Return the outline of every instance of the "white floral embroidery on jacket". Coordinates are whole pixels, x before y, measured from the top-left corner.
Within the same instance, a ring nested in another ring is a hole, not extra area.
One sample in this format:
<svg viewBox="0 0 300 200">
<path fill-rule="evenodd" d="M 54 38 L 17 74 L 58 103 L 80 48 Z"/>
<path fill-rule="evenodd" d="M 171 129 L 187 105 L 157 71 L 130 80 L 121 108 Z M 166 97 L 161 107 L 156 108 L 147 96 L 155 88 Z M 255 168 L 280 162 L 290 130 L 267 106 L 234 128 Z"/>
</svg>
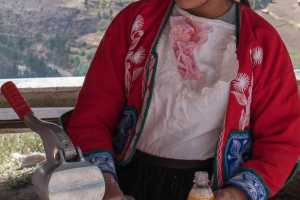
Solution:
<svg viewBox="0 0 300 200">
<path fill-rule="evenodd" d="M 256 65 L 261 65 L 263 61 L 263 57 L 264 55 L 262 47 L 257 47 L 253 48 L 250 52 L 253 64 Z"/>
<path fill-rule="evenodd" d="M 239 124 L 239 129 L 242 130 L 243 130 L 249 125 L 250 121 L 250 110 L 252 99 L 252 92 L 253 82 L 253 78 L 252 76 L 250 81 L 249 75 L 248 75 L 244 73 L 239 73 L 237 77 L 233 82 L 234 91 L 231 92 L 235 95 L 237 101 L 240 105 L 244 107 L 242 110 L 240 119 Z M 248 89 L 248 99 L 245 93 Z"/>
<path fill-rule="evenodd" d="M 129 50 L 125 59 L 125 84 L 126 94 L 128 95 L 131 88 L 132 82 L 136 80 L 139 76 L 143 74 L 143 69 L 139 68 L 137 68 L 133 70 L 133 66 L 141 64 L 144 61 L 146 56 L 145 49 L 141 47 L 137 49 L 136 48 L 141 39 L 144 34 L 144 19 L 142 15 L 138 15 L 133 23 L 130 37 L 131 39 L 131 43 L 129 49 Z"/>
</svg>

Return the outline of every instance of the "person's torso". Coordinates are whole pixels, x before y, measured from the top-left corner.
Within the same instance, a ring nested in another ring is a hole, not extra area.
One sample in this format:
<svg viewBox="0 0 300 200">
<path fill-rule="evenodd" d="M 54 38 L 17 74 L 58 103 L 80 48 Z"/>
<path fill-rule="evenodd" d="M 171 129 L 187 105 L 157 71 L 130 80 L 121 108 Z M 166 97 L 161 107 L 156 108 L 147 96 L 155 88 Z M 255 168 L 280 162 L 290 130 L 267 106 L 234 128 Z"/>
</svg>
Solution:
<svg viewBox="0 0 300 200">
<path fill-rule="evenodd" d="M 158 63 L 153 94 L 147 119 L 144 130 L 138 144 L 138 149 L 151 154 L 163 157 L 192 160 L 202 160 L 213 157 L 214 151 L 218 136 L 222 128 L 226 108 L 228 101 L 230 81 L 234 79 L 237 73 L 238 67 L 236 55 L 235 25 L 216 19 L 208 19 L 194 16 L 183 10 L 175 6 L 172 14 L 160 37 L 157 48 L 158 58 Z M 228 21 L 235 16 L 232 8 L 228 14 L 234 14 L 231 18 L 225 17 Z"/>
</svg>

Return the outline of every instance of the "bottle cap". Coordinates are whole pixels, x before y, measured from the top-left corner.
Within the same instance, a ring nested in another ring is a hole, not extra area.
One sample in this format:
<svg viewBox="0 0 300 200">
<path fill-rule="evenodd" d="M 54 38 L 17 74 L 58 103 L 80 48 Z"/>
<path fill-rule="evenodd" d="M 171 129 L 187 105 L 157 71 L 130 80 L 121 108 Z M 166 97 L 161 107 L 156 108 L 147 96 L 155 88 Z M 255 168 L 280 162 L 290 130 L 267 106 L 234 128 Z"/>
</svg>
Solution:
<svg viewBox="0 0 300 200">
<path fill-rule="evenodd" d="M 195 173 L 194 183 L 199 186 L 208 186 L 210 181 L 209 182 L 209 177 L 207 172 L 201 171 L 199 171 Z"/>
</svg>

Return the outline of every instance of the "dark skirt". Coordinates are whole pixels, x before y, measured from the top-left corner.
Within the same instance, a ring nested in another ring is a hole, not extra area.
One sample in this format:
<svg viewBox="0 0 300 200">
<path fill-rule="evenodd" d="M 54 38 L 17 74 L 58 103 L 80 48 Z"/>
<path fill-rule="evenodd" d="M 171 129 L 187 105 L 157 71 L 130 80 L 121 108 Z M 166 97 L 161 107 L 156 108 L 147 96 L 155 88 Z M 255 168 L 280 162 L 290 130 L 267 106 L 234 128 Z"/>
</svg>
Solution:
<svg viewBox="0 0 300 200">
<path fill-rule="evenodd" d="M 178 160 L 161 158 L 137 151 L 130 164 L 124 167 L 118 166 L 117 170 L 120 186 L 123 192 L 127 195 L 133 196 L 137 200 L 186 200 L 189 192 L 193 185 L 194 173 L 197 171 L 207 171 L 211 175 L 212 171 L 213 159 L 202 161 L 194 161 Z"/>
</svg>

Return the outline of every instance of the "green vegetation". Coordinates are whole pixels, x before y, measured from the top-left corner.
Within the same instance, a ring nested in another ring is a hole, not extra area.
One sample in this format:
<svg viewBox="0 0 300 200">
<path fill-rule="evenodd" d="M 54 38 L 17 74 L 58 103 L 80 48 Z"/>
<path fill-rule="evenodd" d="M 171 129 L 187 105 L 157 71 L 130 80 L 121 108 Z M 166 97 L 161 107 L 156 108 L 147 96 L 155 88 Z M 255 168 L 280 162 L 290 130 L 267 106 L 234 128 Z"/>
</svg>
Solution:
<svg viewBox="0 0 300 200">
<path fill-rule="evenodd" d="M 0 53 L 1 57 L 5 58 L 5 59 L 10 61 L 10 65 L 9 63 L 8 66 L 3 66 L 4 70 L 0 72 L 0 78 L 14 78 L 39 77 L 43 77 L 58 76 L 59 75 L 57 71 L 48 67 L 45 59 L 40 57 L 37 53 L 30 49 L 34 48 L 35 42 L 30 39 L 24 38 L 12 38 L 8 36 L 0 36 Z M 19 75 L 17 67 L 19 65 L 23 65 L 28 67 L 28 70 L 23 73 Z M 39 35 L 40 39 L 42 38 L 42 35 Z"/>
<path fill-rule="evenodd" d="M 77 66 L 75 74 L 75 76 L 85 76 L 86 73 L 89 67 L 89 65 L 81 65 Z"/>
<path fill-rule="evenodd" d="M 29 66 L 31 73 L 28 73 L 25 75 L 22 76 L 31 77 L 54 77 L 59 75 L 57 71 L 48 67 L 44 60 L 33 54 L 28 54 L 24 60 L 25 65 L 28 66 Z"/>
<path fill-rule="evenodd" d="M 86 73 L 89 67 L 95 53 L 96 49 L 96 47 L 93 47 L 86 44 L 84 48 L 79 48 L 79 49 L 75 51 L 69 56 L 70 62 L 75 69 L 74 74 L 74 76 L 84 76 Z"/>
<path fill-rule="evenodd" d="M 8 37 L 10 36 L 1 36 L 0 34 L 0 55 L 7 58 L 7 59 L 11 60 L 15 61 L 14 60 L 18 59 L 23 56 L 23 53 L 19 50 L 18 45 L 19 47 L 19 41 L 18 41 L 14 38 Z M 26 44 L 24 43 L 21 45 L 25 45 Z M 26 43 L 27 46 L 29 44 L 27 43 Z M 22 39 L 23 41 L 23 38 Z"/>
<path fill-rule="evenodd" d="M 298 51 L 294 49 L 290 50 L 290 55 L 292 59 L 294 62 L 296 69 L 300 69 L 300 51 Z"/>
<path fill-rule="evenodd" d="M 70 45 L 68 45 L 72 42 L 72 38 L 71 38 L 66 34 L 64 35 L 57 35 L 53 37 L 52 36 L 49 40 L 45 41 L 46 46 L 48 50 L 47 57 L 47 62 L 49 62 L 61 67 L 64 69 L 66 69 L 70 68 L 70 62 L 69 58 L 70 50 Z"/>
<path fill-rule="evenodd" d="M 118 12 L 128 4 L 135 0 L 103 0 L 93 1 L 85 0 L 86 10 L 76 9 L 76 14 L 70 10 L 71 18 L 67 9 L 63 11 L 64 15 L 53 17 L 53 22 L 51 16 L 41 12 L 41 16 L 45 15 L 45 18 L 41 17 L 41 20 L 35 20 L 31 22 L 28 18 L 28 27 L 22 27 L 26 32 L 21 31 L 17 28 L 13 29 L 9 29 L 5 26 L 12 27 L 24 26 L 17 22 L 8 20 L 4 23 L 0 25 L 0 30 L 10 30 L 0 35 L 0 78 L 18 78 L 41 77 L 66 76 L 72 75 L 77 76 L 81 76 L 85 75 L 96 50 L 94 34 L 99 35 L 99 40 L 114 16 Z M 49 24 L 46 31 L 41 33 L 42 28 Z M 75 52 L 71 52 L 71 49 L 79 49 Z M 57 23 L 57 19 L 62 20 L 61 23 Z M 51 18 L 50 22 L 47 17 Z"/>
<path fill-rule="evenodd" d="M 30 133 L 26 133 L 22 134 L 8 134 L 0 135 L 0 178 L 6 180 L 11 188 L 17 188 L 22 187 L 30 182 L 30 176 L 34 168 L 24 169 L 20 170 L 20 163 L 17 161 L 12 159 L 12 154 L 15 153 L 26 154 L 34 152 L 43 152 L 43 148 L 41 140 L 36 134 Z"/>
</svg>

